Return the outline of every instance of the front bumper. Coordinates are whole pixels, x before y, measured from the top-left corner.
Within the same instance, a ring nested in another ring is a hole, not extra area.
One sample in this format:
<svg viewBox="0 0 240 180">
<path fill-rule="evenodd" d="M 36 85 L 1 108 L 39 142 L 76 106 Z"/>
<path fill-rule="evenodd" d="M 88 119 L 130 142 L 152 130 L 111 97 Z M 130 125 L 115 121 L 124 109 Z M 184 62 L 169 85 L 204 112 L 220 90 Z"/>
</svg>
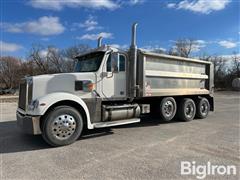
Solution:
<svg viewBox="0 0 240 180">
<path fill-rule="evenodd" d="M 41 134 L 40 123 L 40 116 L 31 116 L 23 114 L 17 111 L 16 113 L 17 119 L 17 124 L 20 129 L 24 132 L 28 134 L 35 134 L 33 135 Z"/>
</svg>

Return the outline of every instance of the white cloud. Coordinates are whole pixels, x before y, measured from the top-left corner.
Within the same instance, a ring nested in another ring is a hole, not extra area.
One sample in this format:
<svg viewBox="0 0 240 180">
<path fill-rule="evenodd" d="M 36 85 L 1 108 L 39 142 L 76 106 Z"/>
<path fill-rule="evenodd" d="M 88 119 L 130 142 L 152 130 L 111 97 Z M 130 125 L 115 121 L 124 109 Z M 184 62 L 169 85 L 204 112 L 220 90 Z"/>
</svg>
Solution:
<svg viewBox="0 0 240 180">
<path fill-rule="evenodd" d="M 39 56 L 42 58 L 46 58 L 48 54 L 48 49 L 44 49 L 39 51 Z"/>
<path fill-rule="evenodd" d="M 127 3 L 131 5 L 141 4 L 145 2 L 145 0 L 129 0 Z"/>
<path fill-rule="evenodd" d="M 192 51 L 194 52 L 198 52 L 203 48 L 205 47 L 207 42 L 203 40 L 195 40 L 192 46 Z"/>
<path fill-rule="evenodd" d="M 44 36 L 55 35 L 62 34 L 60 33 L 64 32 L 65 28 L 60 22 L 58 17 L 44 16 L 38 19 L 33 21 L 29 21 L 20 23 L 1 23 L 0 26 L 2 28 L 6 31 L 8 32 L 17 33 L 29 33 L 42 35 Z"/>
<path fill-rule="evenodd" d="M 120 49 L 128 49 L 129 47 L 130 46 L 126 44 L 122 45 L 116 44 L 111 44 L 110 46 Z"/>
<path fill-rule="evenodd" d="M 57 48 L 53 47 L 49 47 L 47 48 L 42 49 L 39 51 L 39 55 L 41 58 L 45 58 L 49 56 L 50 56 L 49 52 L 57 52 L 60 50 Z"/>
<path fill-rule="evenodd" d="M 84 23 L 73 23 L 73 25 L 71 26 L 73 26 L 71 30 L 76 30 L 76 28 L 83 28 L 87 31 L 98 30 L 96 29 L 101 29 L 104 27 L 99 26 L 99 24 L 94 17 L 90 15 L 85 21 Z"/>
<path fill-rule="evenodd" d="M 189 10 L 195 12 L 204 14 L 208 14 L 214 11 L 218 11 L 223 9 L 232 1 L 230 0 L 194 0 L 192 1 L 188 0 L 184 0 L 178 3 L 171 3 L 167 4 L 167 7 L 170 8 L 180 9 Z"/>
<path fill-rule="evenodd" d="M 202 48 L 206 46 L 202 46 L 197 44 L 196 45 L 192 45 L 191 51 L 194 52 L 199 52 L 201 49 Z"/>
<path fill-rule="evenodd" d="M 206 44 L 206 41 L 202 40 L 196 40 L 195 42 L 199 44 Z"/>
<path fill-rule="evenodd" d="M 29 3 L 32 7 L 36 8 L 52 10 L 61 10 L 65 7 L 74 8 L 78 8 L 80 7 L 92 9 L 101 9 L 101 8 L 113 10 L 119 7 L 118 3 L 115 2 L 111 0 L 67 0 L 30 0 Z"/>
<path fill-rule="evenodd" d="M 77 39 L 84 40 L 97 40 L 100 36 L 106 39 L 112 39 L 113 38 L 113 34 L 112 33 L 104 32 L 100 32 L 102 33 L 94 34 L 86 34 L 80 37 L 77 37 Z"/>
<path fill-rule="evenodd" d="M 176 3 L 168 3 L 167 6 L 168 8 L 172 8 L 176 7 Z"/>
<path fill-rule="evenodd" d="M 237 46 L 237 43 L 235 42 L 230 41 L 226 40 L 222 40 L 224 41 L 219 41 L 218 43 L 219 45 L 228 49 L 233 48 Z"/>
<path fill-rule="evenodd" d="M 141 47 L 142 50 L 149 51 L 161 51 L 165 52 L 167 50 L 165 48 L 161 47 L 160 47 L 157 45 L 149 45 Z"/>
<path fill-rule="evenodd" d="M 41 38 L 42 41 L 49 41 L 50 39 L 46 37 Z"/>
<path fill-rule="evenodd" d="M 23 48 L 22 46 L 14 43 L 4 42 L 5 41 L 0 41 L 0 51 L 3 52 L 14 52 L 19 50 Z"/>
<path fill-rule="evenodd" d="M 226 60 L 232 60 L 233 58 L 234 54 L 229 54 L 227 55 L 219 55 L 219 57 L 221 57 L 225 59 Z M 238 53 L 234 55 L 237 56 L 236 57 L 240 58 L 240 54 Z"/>
</svg>

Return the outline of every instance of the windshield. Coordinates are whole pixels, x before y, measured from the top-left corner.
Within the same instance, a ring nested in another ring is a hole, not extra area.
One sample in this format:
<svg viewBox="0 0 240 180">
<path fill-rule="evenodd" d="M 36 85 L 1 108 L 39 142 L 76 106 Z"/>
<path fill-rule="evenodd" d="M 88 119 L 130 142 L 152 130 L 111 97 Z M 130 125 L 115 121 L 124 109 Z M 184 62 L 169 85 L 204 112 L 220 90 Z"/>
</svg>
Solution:
<svg viewBox="0 0 240 180">
<path fill-rule="evenodd" d="M 98 52 L 94 53 L 88 54 L 87 55 L 76 58 L 78 59 L 76 64 L 75 67 L 75 72 L 94 72 L 98 70 L 100 66 L 105 52 Z"/>
</svg>

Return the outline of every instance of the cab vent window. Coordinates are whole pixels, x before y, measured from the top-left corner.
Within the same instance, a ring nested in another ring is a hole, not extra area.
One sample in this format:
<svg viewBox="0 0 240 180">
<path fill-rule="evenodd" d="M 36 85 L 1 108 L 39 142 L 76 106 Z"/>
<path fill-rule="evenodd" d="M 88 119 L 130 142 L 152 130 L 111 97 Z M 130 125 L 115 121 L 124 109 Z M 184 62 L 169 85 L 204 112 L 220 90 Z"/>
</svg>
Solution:
<svg viewBox="0 0 240 180">
<path fill-rule="evenodd" d="M 111 72 L 111 55 L 109 54 L 107 62 L 107 72 Z"/>
</svg>

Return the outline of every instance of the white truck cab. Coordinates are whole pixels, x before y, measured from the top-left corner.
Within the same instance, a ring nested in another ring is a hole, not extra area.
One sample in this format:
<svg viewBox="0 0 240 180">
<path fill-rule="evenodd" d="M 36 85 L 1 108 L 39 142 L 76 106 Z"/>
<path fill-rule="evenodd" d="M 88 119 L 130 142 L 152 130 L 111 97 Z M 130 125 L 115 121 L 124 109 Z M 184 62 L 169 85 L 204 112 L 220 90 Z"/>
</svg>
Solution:
<svg viewBox="0 0 240 180">
<path fill-rule="evenodd" d="M 100 38 L 98 48 L 76 57 L 76 64 L 74 72 L 68 73 L 42 75 L 25 78 L 20 84 L 19 102 L 17 112 L 17 124 L 26 132 L 32 134 L 41 134 L 47 143 L 53 146 L 59 146 L 73 143 L 81 134 L 84 127 L 91 129 L 140 122 L 140 113 L 151 113 L 158 114 L 163 120 L 168 121 L 172 120 L 177 112 L 177 106 L 179 113 L 179 118 L 185 121 L 190 121 L 196 116 L 200 118 L 206 118 L 209 111 L 213 109 L 213 68 L 211 63 L 199 60 L 151 53 L 136 48 L 136 24 L 134 24 L 132 30 L 132 43 L 128 51 L 124 51 L 110 46 L 102 45 Z"/>
</svg>

